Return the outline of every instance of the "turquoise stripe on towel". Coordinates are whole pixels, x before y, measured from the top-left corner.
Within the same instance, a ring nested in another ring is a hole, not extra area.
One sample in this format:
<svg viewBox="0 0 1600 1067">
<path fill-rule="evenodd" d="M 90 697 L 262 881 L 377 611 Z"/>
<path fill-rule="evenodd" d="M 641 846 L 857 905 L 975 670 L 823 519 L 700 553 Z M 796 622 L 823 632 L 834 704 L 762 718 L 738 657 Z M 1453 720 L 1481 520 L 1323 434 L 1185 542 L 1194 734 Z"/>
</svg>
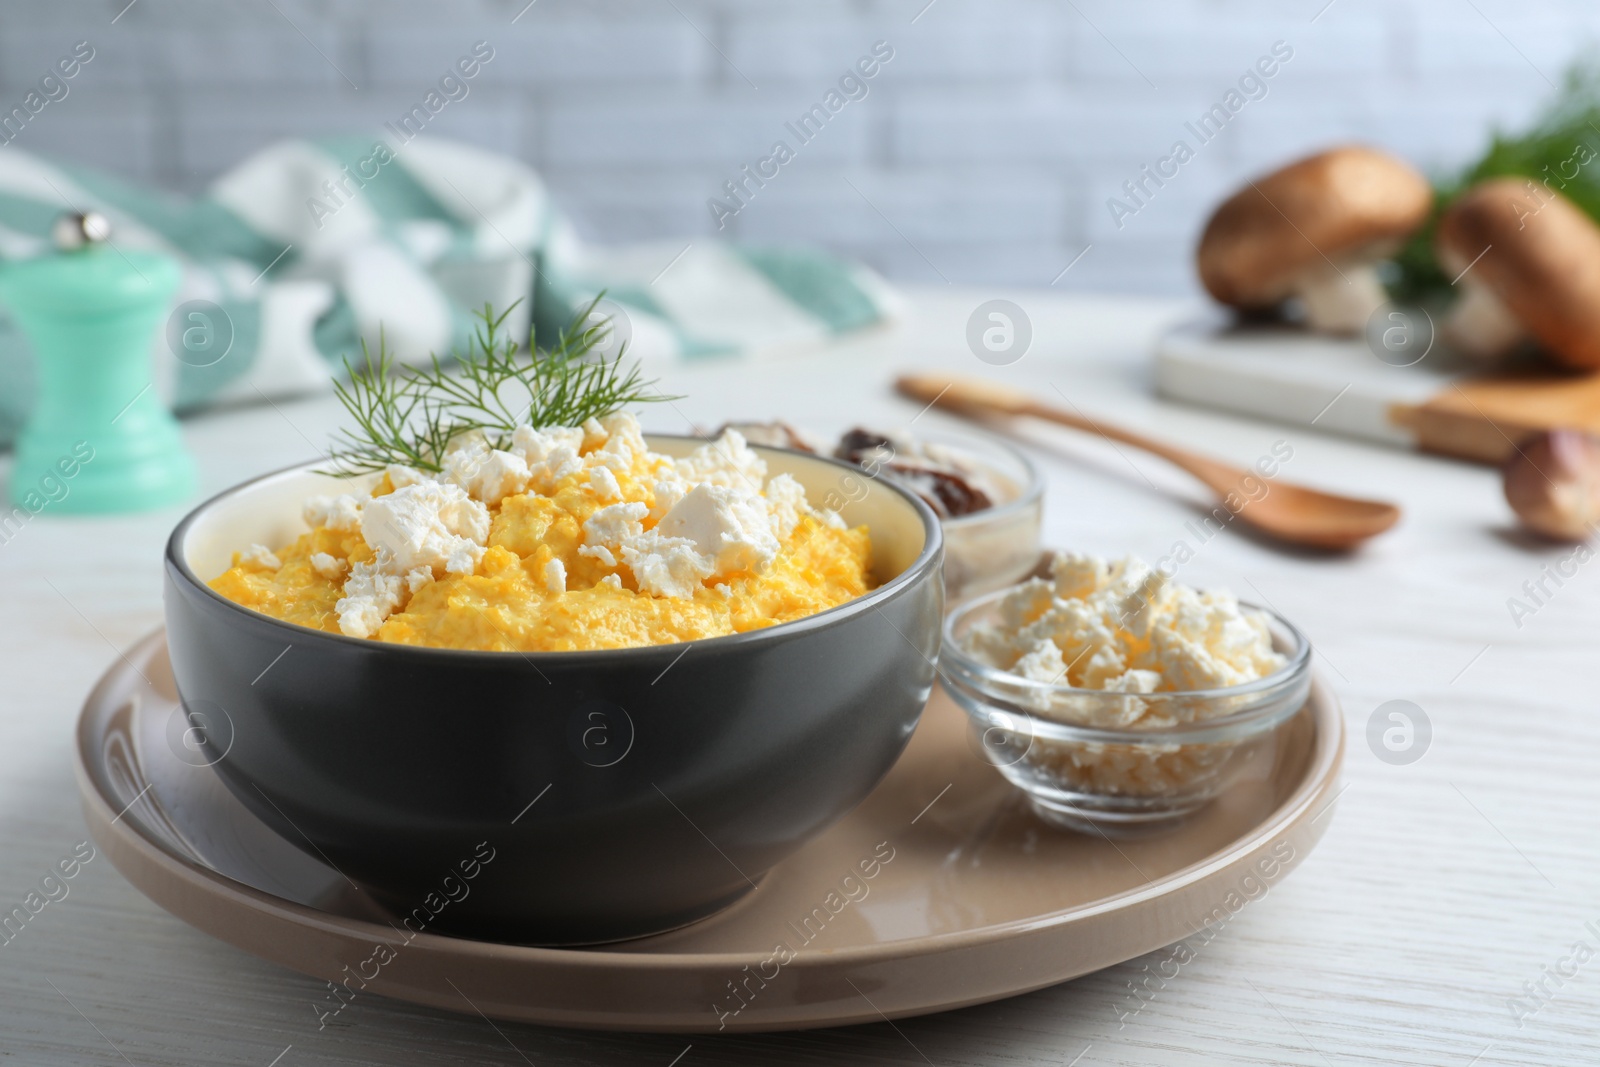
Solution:
<svg viewBox="0 0 1600 1067">
<path fill-rule="evenodd" d="M 834 335 L 867 327 L 882 321 L 882 309 L 854 282 L 848 265 L 821 251 L 804 249 L 738 248 L 738 253 L 794 303 L 825 323 Z"/>
</svg>

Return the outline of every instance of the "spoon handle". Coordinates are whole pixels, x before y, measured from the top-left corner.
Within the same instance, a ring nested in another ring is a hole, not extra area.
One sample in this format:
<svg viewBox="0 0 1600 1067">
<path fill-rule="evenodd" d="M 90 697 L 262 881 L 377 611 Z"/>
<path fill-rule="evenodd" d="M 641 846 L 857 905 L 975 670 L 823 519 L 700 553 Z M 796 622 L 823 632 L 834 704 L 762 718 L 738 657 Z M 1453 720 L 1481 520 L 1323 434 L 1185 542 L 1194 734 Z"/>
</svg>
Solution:
<svg viewBox="0 0 1600 1067">
<path fill-rule="evenodd" d="M 987 381 L 930 375 L 912 374 L 899 377 L 896 383 L 898 390 L 912 398 L 969 416 L 1018 415 L 1030 416 L 1099 435 L 1156 455 L 1187 471 L 1219 493 L 1225 494 L 1235 487 L 1246 472 L 1241 468 L 1212 459 L 1127 429 L 1091 418 L 1073 405 L 1073 412 L 1036 401 L 1024 392 Z"/>
</svg>

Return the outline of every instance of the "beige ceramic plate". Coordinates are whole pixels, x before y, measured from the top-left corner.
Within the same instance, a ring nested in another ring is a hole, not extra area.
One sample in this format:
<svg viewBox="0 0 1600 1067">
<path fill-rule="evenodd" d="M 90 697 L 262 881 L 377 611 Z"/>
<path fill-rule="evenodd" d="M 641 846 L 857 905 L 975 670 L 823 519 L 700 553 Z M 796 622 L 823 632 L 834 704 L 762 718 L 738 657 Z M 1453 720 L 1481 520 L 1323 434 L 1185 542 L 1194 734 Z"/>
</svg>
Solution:
<svg viewBox="0 0 1600 1067">
<path fill-rule="evenodd" d="M 92 836 L 133 884 L 175 915 L 212 935 L 269 961 L 341 984 L 327 999 L 326 1012 L 337 1013 L 346 988 L 489 1017 L 578 1027 L 667 1031 L 768 1030 L 850 1024 L 972 1005 L 1060 982 L 1171 944 L 1237 908 L 1304 858 L 1324 830 L 1342 755 L 1342 723 L 1334 697 L 1319 680 L 1308 705 L 1235 786 L 1180 830 L 1154 839 L 1114 842 L 1045 827 L 967 740 L 963 715 L 938 691 L 901 761 L 857 811 L 770 873 L 758 889 L 722 914 L 672 933 L 596 949 L 542 949 L 407 933 L 334 871 L 271 833 L 237 802 L 184 739 L 162 636 L 156 633 L 118 662 L 89 697 L 78 730 L 79 781 Z"/>
</svg>

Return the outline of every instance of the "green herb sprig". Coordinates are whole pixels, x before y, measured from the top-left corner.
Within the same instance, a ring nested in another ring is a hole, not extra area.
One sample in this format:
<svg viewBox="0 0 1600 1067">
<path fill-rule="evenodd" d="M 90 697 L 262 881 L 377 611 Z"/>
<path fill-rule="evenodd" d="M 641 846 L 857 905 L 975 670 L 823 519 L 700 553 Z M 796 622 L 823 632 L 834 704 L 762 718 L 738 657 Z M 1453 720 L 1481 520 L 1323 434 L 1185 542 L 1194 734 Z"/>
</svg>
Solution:
<svg viewBox="0 0 1600 1067">
<path fill-rule="evenodd" d="M 577 426 L 635 404 L 679 399 L 654 392 L 654 381 L 644 381 L 636 362 L 624 368 L 625 343 L 615 357 L 605 358 L 596 350 L 612 334 L 610 319 L 590 323 L 601 297 L 597 297 L 559 333 L 555 344 L 541 354 L 531 341 L 524 352 L 504 325 L 517 303 L 497 315 L 486 303 L 464 352 L 447 361 L 431 354 L 426 366 L 401 366 L 389 352 L 381 330 L 376 354 L 363 341 L 361 363 L 344 362 L 349 381 L 336 383 L 335 392 L 353 424 L 337 433 L 330 454 L 333 465 L 326 473 L 346 477 L 383 470 L 390 463 L 438 473 L 449 442 L 463 433 L 482 431 L 493 448 L 508 449 L 517 426 Z"/>
</svg>

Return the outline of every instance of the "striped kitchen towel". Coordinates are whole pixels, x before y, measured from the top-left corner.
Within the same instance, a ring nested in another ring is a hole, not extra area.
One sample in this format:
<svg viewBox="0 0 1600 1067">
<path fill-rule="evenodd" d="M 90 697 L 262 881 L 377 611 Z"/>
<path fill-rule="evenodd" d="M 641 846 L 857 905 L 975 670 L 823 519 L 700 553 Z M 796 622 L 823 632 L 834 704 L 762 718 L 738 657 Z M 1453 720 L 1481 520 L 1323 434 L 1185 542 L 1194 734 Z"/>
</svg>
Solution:
<svg viewBox="0 0 1600 1067">
<path fill-rule="evenodd" d="M 281 142 L 264 149 L 218 179 L 203 196 L 186 200 L 130 185 L 103 173 L 44 161 L 9 146 L 0 155 L 0 258 L 10 260 L 48 252 L 51 224 L 64 210 L 99 210 L 110 218 L 116 247 L 159 249 L 177 257 L 185 267 L 174 314 L 191 301 L 209 301 L 226 319 L 194 323 L 231 332 L 231 344 L 220 360 L 196 359 L 179 344 L 186 322 L 155 339 L 156 386 L 179 412 L 221 402 L 250 402 L 328 389 L 347 355 L 359 359 L 360 341 L 383 334 L 395 357 L 410 363 L 464 344 L 474 311 L 488 303 L 502 310 L 521 298 L 516 329 L 550 336 L 601 291 L 631 354 L 644 361 L 795 350 L 891 320 L 898 302 L 871 271 L 813 250 L 760 250 L 703 239 L 604 249 L 585 244 L 552 205 L 536 172 L 513 159 L 449 141 L 422 137 L 403 140 L 388 131 L 384 140 L 355 138 Z M 32 355 L 12 322 L 0 319 L 0 445 L 10 442 L 30 408 L 33 391 Z"/>
</svg>

